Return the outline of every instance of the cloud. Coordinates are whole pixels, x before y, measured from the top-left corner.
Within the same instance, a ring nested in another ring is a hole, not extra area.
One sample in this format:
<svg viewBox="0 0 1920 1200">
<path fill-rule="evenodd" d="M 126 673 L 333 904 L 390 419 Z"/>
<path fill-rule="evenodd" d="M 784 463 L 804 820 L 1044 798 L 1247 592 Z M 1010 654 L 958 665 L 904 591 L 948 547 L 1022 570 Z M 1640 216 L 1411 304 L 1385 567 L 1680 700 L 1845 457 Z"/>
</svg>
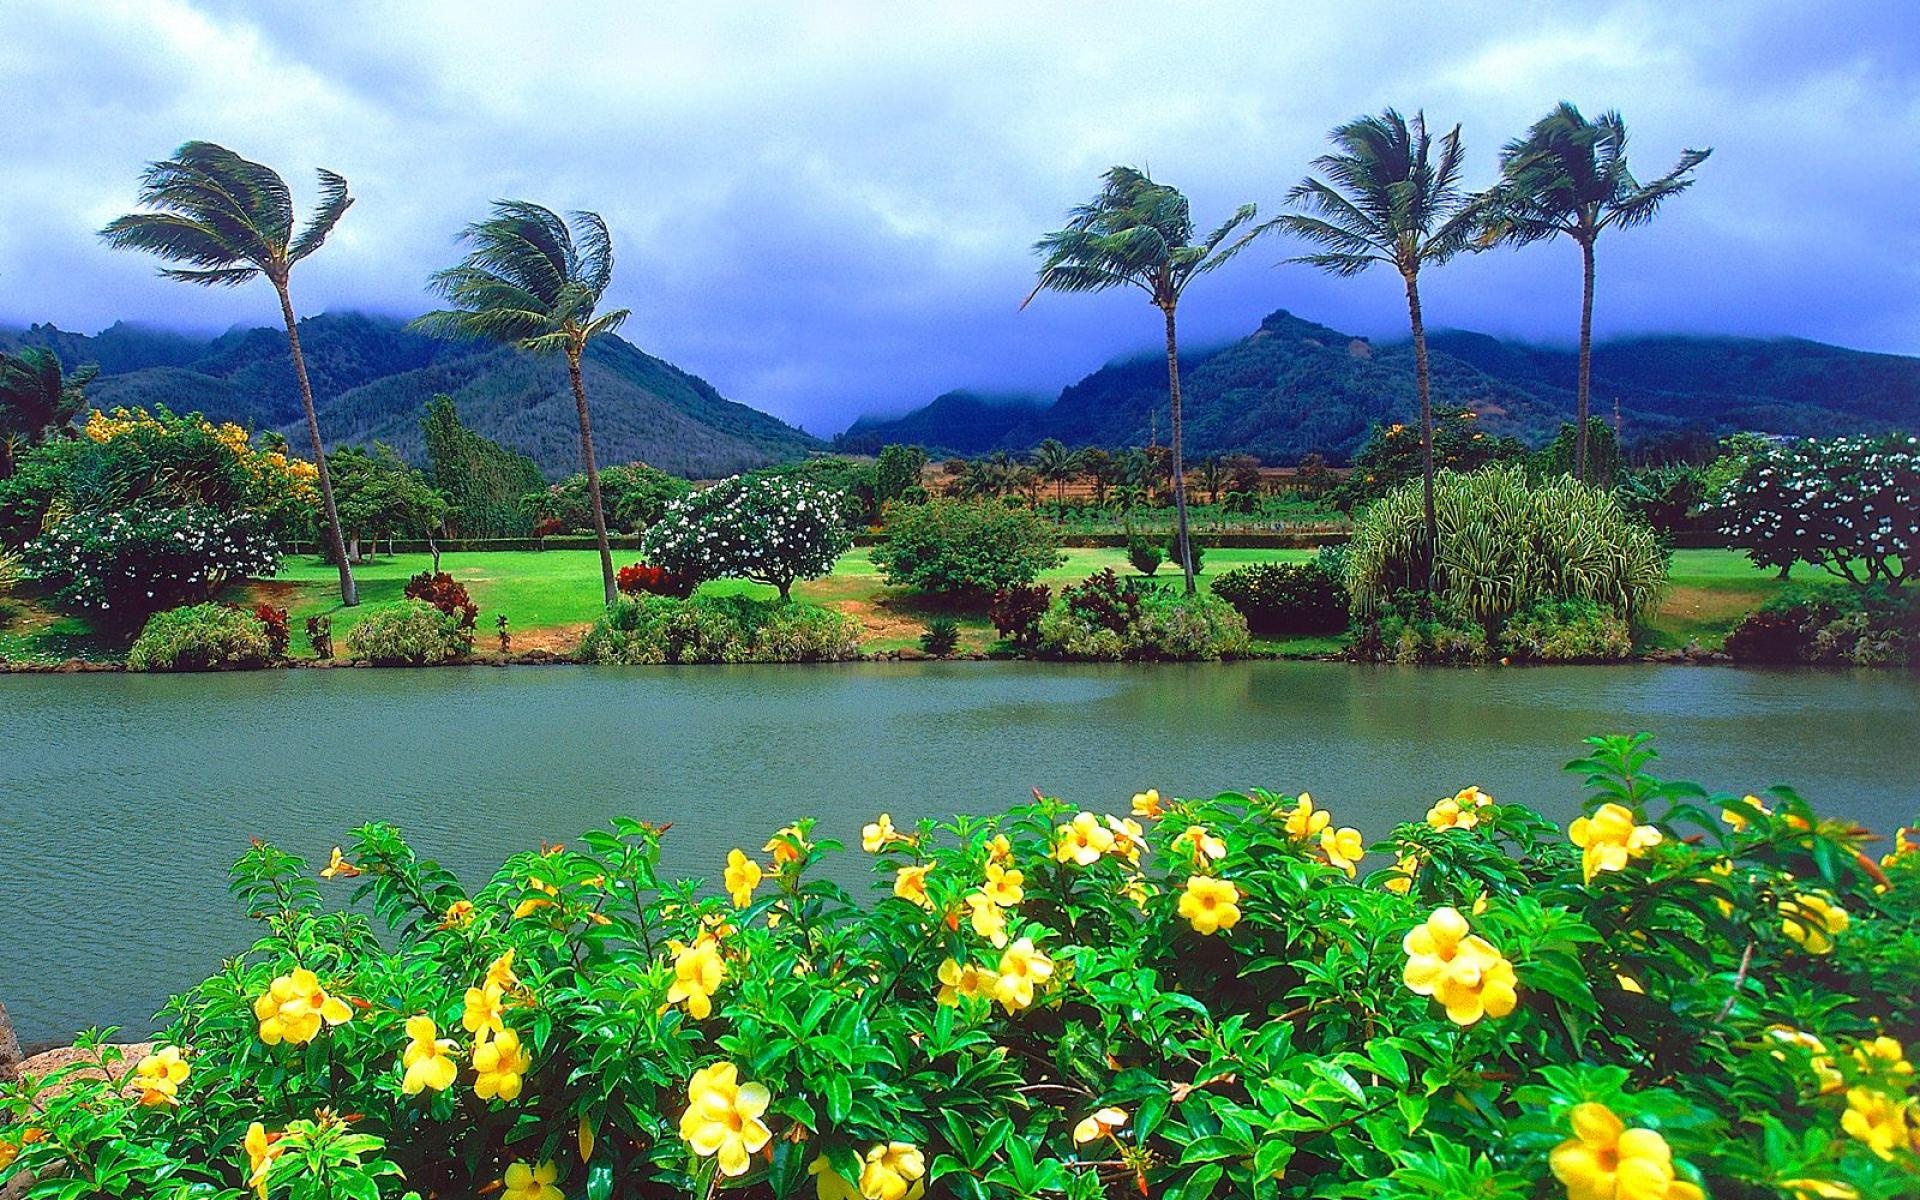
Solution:
<svg viewBox="0 0 1920 1200">
<path fill-rule="evenodd" d="M 1046 297 L 1016 312 L 1033 276 L 1029 246 L 1115 162 L 1138 162 L 1189 191 L 1202 222 L 1248 199 L 1271 211 L 1341 119 L 1392 104 L 1465 126 L 1475 183 L 1490 179 L 1498 146 L 1559 98 L 1627 113 L 1642 173 L 1663 169 L 1683 146 L 1713 145 L 1700 185 L 1652 226 L 1603 242 L 1598 325 L 1603 334 L 1665 329 L 1810 336 L 1870 348 L 1920 353 L 1920 237 L 1906 198 L 1920 190 L 1920 162 L 1903 149 L 1920 119 L 1920 36 L 1866 2 L 1464 4 L 1441 10 L 1387 3 L 1253 4 L 816 3 L 494 5 L 447 0 L 264 7 L 236 0 L 98 3 L 16 0 L 0 55 L 0 103 L 13 117 L 8 169 L 0 177 L 0 320 L 93 329 L 120 317 L 201 329 L 272 318 L 257 289 L 206 294 L 155 279 L 150 263 L 100 247 L 93 231 L 132 202 L 139 167 L 190 137 L 212 138 L 278 167 L 307 199 L 315 165 L 344 171 L 360 199 L 330 244 L 295 276 L 302 308 L 419 312 L 426 273 L 452 260 L 454 234 L 503 194 L 603 212 L 615 228 L 620 269 L 611 302 L 635 310 L 626 335 L 740 399 L 828 433 L 863 411 L 906 408 L 953 386 L 1052 391 L 1110 358 L 1155 344 L 1158 319 L 1136 296 Z M 1395 279 L 1331 280 L 1300 267 L 1274 267 L 1290 248 L 1274 242 L 1195 288 L 1181 318 L 1190 345 L 1240 335 L 1276 306 L 1372 336 L 1399 336 L 1405 312 Z M 1578 283 L 1571 248 L 1547 245 L 1450 264 L 1429 282 L 1429 322 L 1555 342 L 1570 336 Z"/>
</svg>

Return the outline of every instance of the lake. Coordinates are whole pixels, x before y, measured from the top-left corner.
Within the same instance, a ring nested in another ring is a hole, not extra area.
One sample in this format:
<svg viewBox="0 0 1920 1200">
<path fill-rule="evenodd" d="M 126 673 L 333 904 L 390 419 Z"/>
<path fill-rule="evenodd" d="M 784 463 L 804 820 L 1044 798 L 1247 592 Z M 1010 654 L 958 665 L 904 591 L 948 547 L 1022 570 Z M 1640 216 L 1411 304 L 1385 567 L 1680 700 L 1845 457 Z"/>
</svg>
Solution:
<svg viewBox="0 0 1920 1200">
<path fill-rule="evenodd" d="M 1008 663 L 849 664 L 843 666 L 276 671 L 208 676 L 0 675 L 0 992 L 24 1041 L 46 1042 L 93 1023 L 144 1031 L 164 997 L 206 975 L 255 936 L 224 892 L 226 868 L 256 834 L 320 863 L 355 824 L 381 818 L 399 825 L 417 849 L 477 885 L 508 853 L 574 837 L 617 813 L 670 822 L 668 868 L 715 878 L 729 847 L 757 850 L 774 828 L 801 814 L 821 817 L 819 833 L 856 846 L 830 872 L 850 885 L 863 879 L 858 827 L 884 809 L 903 825 L 923 816 L 1005 808 L 1037 788 L 1091 809 L 1122 812 L 1137 789 L 1189 796 L 1252 786 L 1307 791 L 1372 837 L 1470 782 L 1565 821 L 1579 805 L 1578 781 L 1561 770 L 1585 734 L 1650 729 L 1661 735 L 1660 773 L 1735 791 L 1791 782 L 1818 807 L 1886 831 L 1920 813 L 1920 679 L 1907 675 L 1669 667 L 1437 670 L 1316 663 L 1255 662 L 1144 667 Z"/>
</svg>

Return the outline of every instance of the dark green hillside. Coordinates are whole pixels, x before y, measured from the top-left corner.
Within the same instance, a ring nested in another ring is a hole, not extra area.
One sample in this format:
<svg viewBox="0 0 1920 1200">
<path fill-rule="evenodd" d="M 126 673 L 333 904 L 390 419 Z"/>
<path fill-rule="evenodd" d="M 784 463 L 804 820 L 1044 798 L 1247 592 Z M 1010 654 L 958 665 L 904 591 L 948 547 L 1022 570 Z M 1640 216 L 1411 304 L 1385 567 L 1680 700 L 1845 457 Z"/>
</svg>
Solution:
<svg viewBox="0 0 1920 1200">
<path fill-rule="evenodd" d="M 975 456 L 995 449 L 1014 429 L 1048 406 L 1045 396 L 999 396 L 967 391 L 952 391 L 935 398 L 931 403 L 901 418 L 862 418 L 835 439 L 835 447 L 851 453 L 876 453 L 887 442 L 920 444 L 936 456 L 949 455 Z M 886 429 L 886 437 L 869 433 L 869 429 Z"/>
</svg>

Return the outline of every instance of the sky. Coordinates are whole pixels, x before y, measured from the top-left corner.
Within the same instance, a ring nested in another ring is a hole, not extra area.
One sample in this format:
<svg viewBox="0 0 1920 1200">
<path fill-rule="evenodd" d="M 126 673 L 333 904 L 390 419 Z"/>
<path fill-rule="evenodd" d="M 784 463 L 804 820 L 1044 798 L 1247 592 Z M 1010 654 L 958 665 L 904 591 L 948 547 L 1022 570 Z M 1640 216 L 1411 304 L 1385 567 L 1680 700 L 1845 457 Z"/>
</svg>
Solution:
<svg viewBox="0 0 1920 1200">
<path fill-rule="evenodd" d="M 1803 337 L 1864 349 L 1920 355 L 1920 12 L 1905 0 L 1214 2 L 1027 0 L 1016 3 L 493 3 L 483 0 L 259 5 L 242 0 L 0 0 L 0 324 L 43 322 L 90 333 L 120 319 L 191 331 L 276 321 L 266 284 L 209 292 L 157 279 L 152 261 L 103 247 L 95 231 L 134 204 L 138 171 L 188 139 L 210 139 L 279 169 L 310 204 L 315 166 L 346 174 L 358 200 L 325 248 L 295 271 L 295 300 L 303 313 L 355 310 L 411 316 L 430 306 L 426 275 L 458 259 L 455 234 L 501 196 L 602 212 L 614 231 L 618 267 L 607 304 L 633 309 L 622 335 L 745 402 L 826 435 L 866 412 L 901 412 L 952 388 L 1050 394 L 1109 360 L 1158 347 L 1160 320 L 1139 292 L 1041 297 L 1020 311 L 1034 275 L 1033 241 L 1094 192 L 1109 165 L 1137 164 L 1186 192 L 1203 227 L 1246 201 L 1275 216 L 1336 123 L 1390 106 L 1463 128 L 1471 185 L 1491 183 L 1500 146 L 1561 99 L 1626 116 L 1637 172 L 1658 175 L 1684 147 L 1712 147 L 1697 184 L 1649 226 L 1608 236 L 1599 246 L 1598 337 L 1671 331 Z M 1302 247 L 1273 238 L 1194 286 L 1180 309 L 1183 341 L 1196 346 L 1241 337 L 1278 307 L 1360 336 L 1405 339 L 1405 301 L 1397 277 L 1335 279 L 1283 261 Z M 1578 249 L 1557 242 L 1455 260 L 1423 283 L 1426 323 L 1564 345 L 1578 329 Z"/>
</svg>

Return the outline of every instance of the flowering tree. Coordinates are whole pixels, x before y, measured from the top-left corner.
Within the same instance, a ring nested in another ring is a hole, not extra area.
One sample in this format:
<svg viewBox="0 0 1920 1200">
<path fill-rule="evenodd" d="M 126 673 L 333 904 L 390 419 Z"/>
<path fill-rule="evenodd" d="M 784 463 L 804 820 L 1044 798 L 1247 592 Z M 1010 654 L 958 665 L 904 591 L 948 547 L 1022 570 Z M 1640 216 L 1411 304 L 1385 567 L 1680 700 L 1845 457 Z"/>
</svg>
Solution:
<svg viewBox="0 0 1920 1200">
<path fill-rule="evenodd" d="M 1920 542 L 1920 439 L 1907 434 L 1881 437 L 1844 437 L 1823 441 L 1811 439 L 1751 456 L 1745 469 L 1721 491 L 1717 505 L 1720 529 L 1759 566 L 1787 569 L 1795 562 L 1808 562 L 1860 586 L 1880 582 L 1895 586 L 1920 575 L 1920 558 L 1913 550 Z"/>
<path fill-rule="evenodd" d="M 852 542 L 833 496 L 813 483 L 788 476 L 730 478 L 675 502 L 649 531 L 642 546 L 648 562 L 672 574 L 693 579 L 744 578 L 776 587 L 786 600 L 795 581 L 827 575 Z"/>
</svg>

